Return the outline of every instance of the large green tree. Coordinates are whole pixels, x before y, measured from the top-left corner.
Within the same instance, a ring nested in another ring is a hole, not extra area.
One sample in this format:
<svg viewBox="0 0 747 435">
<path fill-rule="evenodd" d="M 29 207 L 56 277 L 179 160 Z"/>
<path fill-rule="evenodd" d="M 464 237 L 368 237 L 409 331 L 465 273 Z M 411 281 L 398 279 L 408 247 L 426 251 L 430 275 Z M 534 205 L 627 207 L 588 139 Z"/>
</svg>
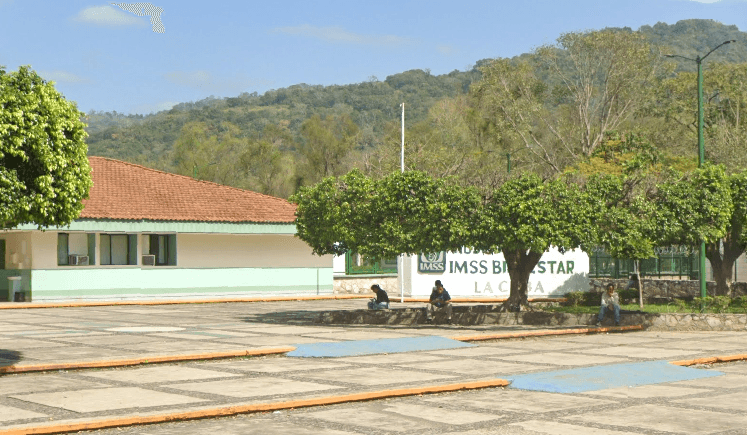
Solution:
<svg viewBox="0 0 747 435">
<path fill-rule="evenodd" d="M 530 57 L 522 59 L 497 59 L 480 68 L 483 75 L 482 80 L 472 85 L 471 93 L 482 118 L 484 128 L 513 153 L 523 150 L 522 158 L 542 163 L 544 171 L 553 174 L 561 173 L 565 167 L 590 156 L 600 146 L 608 132 L 624 127 L 651 96 L 651 90 L 667 68 L 654 48 L 642 35 L 626 31 L 604 30 L 560 35 L 556 44 L 539 47 Z"/>
<path fill-rule="evenodd" d="M 460 187 L 448 179 L 435 179 L 419 171 L 397 172 L 380 179 L 369 178 L 356 169 L 341 177 L 329 177 L 314 185 L 301 187 L 290 199 L 298 204 L 296 224 L 298 237 L 311 246 L 316 255 L 343 254 L 349 250 L 376 259 L 391 258 L 400 254 L 417 254 L 423 252 L 452 251 L 459 249 L 473 236 L 473 214 L 477 212 L 479 205 L 479 197 L 474 189 Z"/>
<path fill-rule="evenodd" d="M 643 308 L 643 287 L 640 277 L 640 261 L 654 256 L 654 249 L 662 240 L 659 215 L 653 201 L 642 191 L 636 188 L 636 182 L 630 175 L 594 174 L 587 179 L 584 188 L 585 193 L 584 197 L 594 218 L 594 223 L 584 237 L 584 248 L 588 253 L 600 247 L 613 257 L 634 260 L 637 278 L 639 283 L 639 305 Z"/>
<path fill-rule="evenodd" d="M 726 175 L 722 166 L 706 164 L 703 168 L 699 168 L 691 172 L 680 174 L 659 186 L 656 196 L 664 226 L 662 230 L 665 241 L 670 241 L 693 245 L 701 241 L 714 242 L 725 235 L 727 226 L 733 214 L 734 206 L 731 197 L 730 182 Z"/>
<path fill-rule="evenodd" d="M 738 172 L 747 166 L 747 154 L 744 150 L 747 139 L 747 64 L 729 64 L 707 63 L 704 67 L 703 77 L 704 109 L 704 129 L 706 160 L 725 165 L 727 172 Z M 658 93 L 658 109 L 651 114 L 659 115 L 656 133 L 663 148 L 679 154 L 697 156 L 697 73 L 682 72 L 664 82 Z M 660 128 L 663 120 L 665 128 Z"/>
<path fill-rule="evenodd" d="M 594 223 L 584 238 L 583 248 L 589 253 L 601 248 L 615 258 L 634 260 L 636 274 L 639 284 L 639 304 L 643 308 L 643 284 L 640 278 L 640 262 L 654 256 L 654 248 L 662 242 L 660 215 L 653 199 L 659 185 L 671 172 L 668 168 L 672 165 L 683 166 L 689 162 L 667 157 L 655 147 L 636 134 L 609 132 L 602 143 L 592 154 L 590 158 L 577 164 L 572 171 L 583 178 L 583 198 L 594 217 Z"/>
<path fill-rule="evenodd" d="M 476 231 L 465 242 L 465 246 L 471 246 L 483 252 L 502 252 L 506 261 L 511 284 L 507 308 L 514 310 L 527 305 L 529 277 L 542 256 L 551 247 L 556 247 L 562 252 L 579 247 L 587 234 L 593 218 L 585 202 L 581 200 L 581 193 L 576 184 L 564 178 L 544 180 L 533 174 L 523 174 L 504 183 L 485 199 L 483 206 L 474 216 Z"/>
<path fill-rule="evenodd" d="M 317 182 L 325 177 L 341 175 L 347 172 L 352 165 L 345 159 L 356 146 L 359 128 L 347 114 L 336 116 L 330 115 L 323 117 L 315 115 L 306 120 L 301 127 L 300 131 L 302 138 L 302 142 L 299 148 L 300 159 L 297 168 L 297 177 L 299 185 L 307 185 Z"/>
<path fill-rule="evenodd" d="M 291 199 L 298 204 L 296 225 L 298 237 L 308 243 L 316 254 L 342 254 L 349 250 L 374 258 L 390 258 L 399 254 L 417 254 L 425 252 L 456 251 L 466 246 L 489 253 L 502 252 L 506 258 L 512 289 L 506 306 L 515 309 L 527 304 L 529 276 L 542 255 L 553 245 L 562 251 L 578 247 L 592 220 L 589 210 L 580 199 L 580 192 L 576 185 L 565 180 L 544 181 L 537 176 L 529 174 L 510 180 L 491 193 L 490 197 L 481 199 L 476 188 L 462 186 L 443 179 L 435 179 L 419 171 L 395 173 L 378 180 L 367 177 L 357 170 L 338 178 L 330 177 L 313 186 L 303 187 Z"/>
<path fill-rule="evenodd" d="M 733 210 L 728 222 L 725 235 L 721 238 L 706 245 L 706 256 L 711 264 L 716 284 L 716 295 L 723 295 L 728 294 L 736 260 L 747 250 L 747 171 L 728 175 L 728 182 Z"/>
<path fill-rule="evenodd" d="M 236 125 L 225 121 L 214 127 L 203 122 L 192 122 L 185 124 L 174 146 L 172 157 L 177 173 L 217 183 L 256 191 L 275 196 L 288 196 L 290 192 L 291 168 L 290 155 L 281 153 L 280 147 L 291 142 L 280 127 L 271 125 L 266 127 L 261 138 L 244 137 Z"/>
<path fill-rule="evenodd" d="M 20 224 L 33 223 L 41 227 L 67 225 L 80 215 L 83 206 L 81 200 L 87 198 L 92 182 L 87 155 L 85 124 L 80 120 L 84 114 L 79 111 L 74 103 L 67 100 L 54 88 L 54 83 L 46 81 L 30 68 L 23 66 L 16 72 L 8 73 L 0 66 L 0 225 L 7 230 Z"/>
</svg>

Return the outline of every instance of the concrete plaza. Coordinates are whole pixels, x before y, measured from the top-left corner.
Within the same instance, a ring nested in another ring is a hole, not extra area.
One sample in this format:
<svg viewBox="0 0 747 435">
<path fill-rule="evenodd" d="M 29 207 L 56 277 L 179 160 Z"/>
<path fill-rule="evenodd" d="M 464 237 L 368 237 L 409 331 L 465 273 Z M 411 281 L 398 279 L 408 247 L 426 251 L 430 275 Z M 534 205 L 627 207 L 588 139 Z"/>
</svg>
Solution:
<svg viewBox="0 0 747 435">
<path fill-rule="evenodd" d="M 747 332 L 639 332 L 554 336 L 481 342 L 465 348 L 330 358 L 295 358 L 282 355 L 140 365 L 128 367 L 8 374 L 0 376 L 0 433 L 25 433 L 45 427 L 47 432 L 95 421 L 113 421 L 320 398 L 504 379 L 519 375 L 651 361 L 669 361 L 747 353 Z M 747 434 L 747 362 L 697 366 L 698 370 L 718 372 L 719 376 L 675 382 L 659 382 L 566 394 L 499 387 L 260 412 L 224 417 L 88 431 L 97 434 L 371 434 L 652 434 Z M 365 300 L 323 301 L 21 309 L 0 310 L 0 367 L 117 360 L 275 348 L 311 343 L 432 336 L 452 337 L 516 331 L 540 328 L 517 326 L 319 326 L 309 321 L 311 313 L 331 309 L 351 309 L 365 306 Z"/>
</svg>

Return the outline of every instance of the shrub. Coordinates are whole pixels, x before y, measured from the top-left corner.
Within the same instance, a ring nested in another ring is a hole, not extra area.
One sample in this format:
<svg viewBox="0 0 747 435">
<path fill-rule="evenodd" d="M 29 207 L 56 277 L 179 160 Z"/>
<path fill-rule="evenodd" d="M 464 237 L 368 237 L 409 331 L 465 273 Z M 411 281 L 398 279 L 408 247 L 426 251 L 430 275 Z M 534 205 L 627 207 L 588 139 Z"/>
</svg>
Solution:
<svg viewBox="0 0 747 435">
<path fill-rule="evenodd" d="M 728 296 L 714 296 L 712 307 L 716 313 L 722 313 L 726 311 L 732 301 Z"/>
<path fill-rule="evenodd" d="M 583 292 L 583 304 L 586 306 L 600 306 L 601 302 L 602 293 L 594 292 Z"/>
<path fill-rule="evenodd" d="M 572 292 L 570 292 L 565 294 L 566 300 L 567 300 L 567 304 L 573 307 L 577 307 L 579 304 L 584 298 L 584 292 L 576 291 Z"/>
<path fill-rule="evenodd" d="M 637 299 L 639 296 L 639 290 L 637 289 L 627 289 L 623 290 L 620 290 L 618 293 L 620 297 L 621 301 L 621 303 L 631 303 L 633 299 Z"/>
<path fill-rule="evenodd" d="M 740 296 L 732 301 L 732 306 L 738 307 L 746 311 L 747 313 L 747 296 Z"/>
<path fill-rule="evenodd" d="M 714 302 L 714 298 L 710 296 L 703 297 L 694 297 L 691 302 L 691 306 L 694 311 L 699 311 L 702 305 L 706 310 L 712 306 Z"/>
<path fill-rule="evenodd" d="M 689 311 L 689 306 L 688 302 L 682 299 L 679 299 L 675 298 L 671 303 L 675 308 L 675 312 L 684 312 Z"/>
</svg>

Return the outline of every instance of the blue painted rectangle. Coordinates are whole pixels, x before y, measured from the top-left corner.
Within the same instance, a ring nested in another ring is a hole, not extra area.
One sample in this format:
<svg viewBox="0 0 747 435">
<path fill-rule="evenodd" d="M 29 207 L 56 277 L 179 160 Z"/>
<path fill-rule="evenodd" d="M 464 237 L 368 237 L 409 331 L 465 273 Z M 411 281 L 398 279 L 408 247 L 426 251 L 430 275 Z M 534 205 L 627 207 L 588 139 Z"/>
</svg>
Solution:
<svg viewBox="0 0 747 435">
<path fill-rule="evenodd" d="M 438 350 L 466 347 L 474 347 L 475 345 L 462 342 L 439 336 L 430 336 L 426 337 L 410 337 L 390 339 L 359 340 L 355 341 L 314 343 L 296 345 L 296 349 L 286 354 L 290 357 L 342 357 L 389 353 L 398 353 L 415 351 Z"/>
<path fill-rule="evenodd" d="M 577 393 L 629 386 L 636 386 L 696 379 L 723 375 L 723 373 L 674 365 L 664 361 L 649 361 L 651 362 L 634 363 L 589 367 L 567 370 L 528 374 L 508 378 L 511 382 L 510 387 L 516 389 L 564 393 Z"/>
</svg>

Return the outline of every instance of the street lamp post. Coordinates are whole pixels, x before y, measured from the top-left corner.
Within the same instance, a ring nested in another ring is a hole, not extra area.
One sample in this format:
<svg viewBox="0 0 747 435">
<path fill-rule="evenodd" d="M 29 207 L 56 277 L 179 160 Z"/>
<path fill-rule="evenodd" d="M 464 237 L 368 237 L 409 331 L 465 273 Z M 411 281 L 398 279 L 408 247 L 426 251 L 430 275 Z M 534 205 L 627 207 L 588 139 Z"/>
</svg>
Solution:
<svg viewBox="0 0 747 435">
<path fill-rule="evenodd" d="M 702 62 L 707 57 L 716 50 L 725 45 L 737 41 L 735 40 L 727 40 L 709 51 L 704 57 L 697 56 L 693 59 L 684 56 L 674 55 L 664 55 L 667 57 L 677 57 L 696 62 L 697 66 L 697 81 L 698 103 L 698 121 L 697 125 L 698 135 L 698 154 L 699 158 L 698 163 L 699 168 L 703 167 L 705 161 L 704 140 L 704 118 L 703 95 L 703 85 Z M 705 241 L 701 240 L 699 252 L 699 279 L 701 300 L 707 296 L 705 274 Z"/>
<path fill-rule="evenodd" d="M 405 129 L 405 104 L 403 101 L 401 104 L 402 109 L 401 122 L 401 173 L 404 173 L 405 169 L 404 161 Z M 401 253 L 398 257 L 398 269 L 400 292 L 400 302 L 404 304 L 404 257 Z"/>
</svg>

